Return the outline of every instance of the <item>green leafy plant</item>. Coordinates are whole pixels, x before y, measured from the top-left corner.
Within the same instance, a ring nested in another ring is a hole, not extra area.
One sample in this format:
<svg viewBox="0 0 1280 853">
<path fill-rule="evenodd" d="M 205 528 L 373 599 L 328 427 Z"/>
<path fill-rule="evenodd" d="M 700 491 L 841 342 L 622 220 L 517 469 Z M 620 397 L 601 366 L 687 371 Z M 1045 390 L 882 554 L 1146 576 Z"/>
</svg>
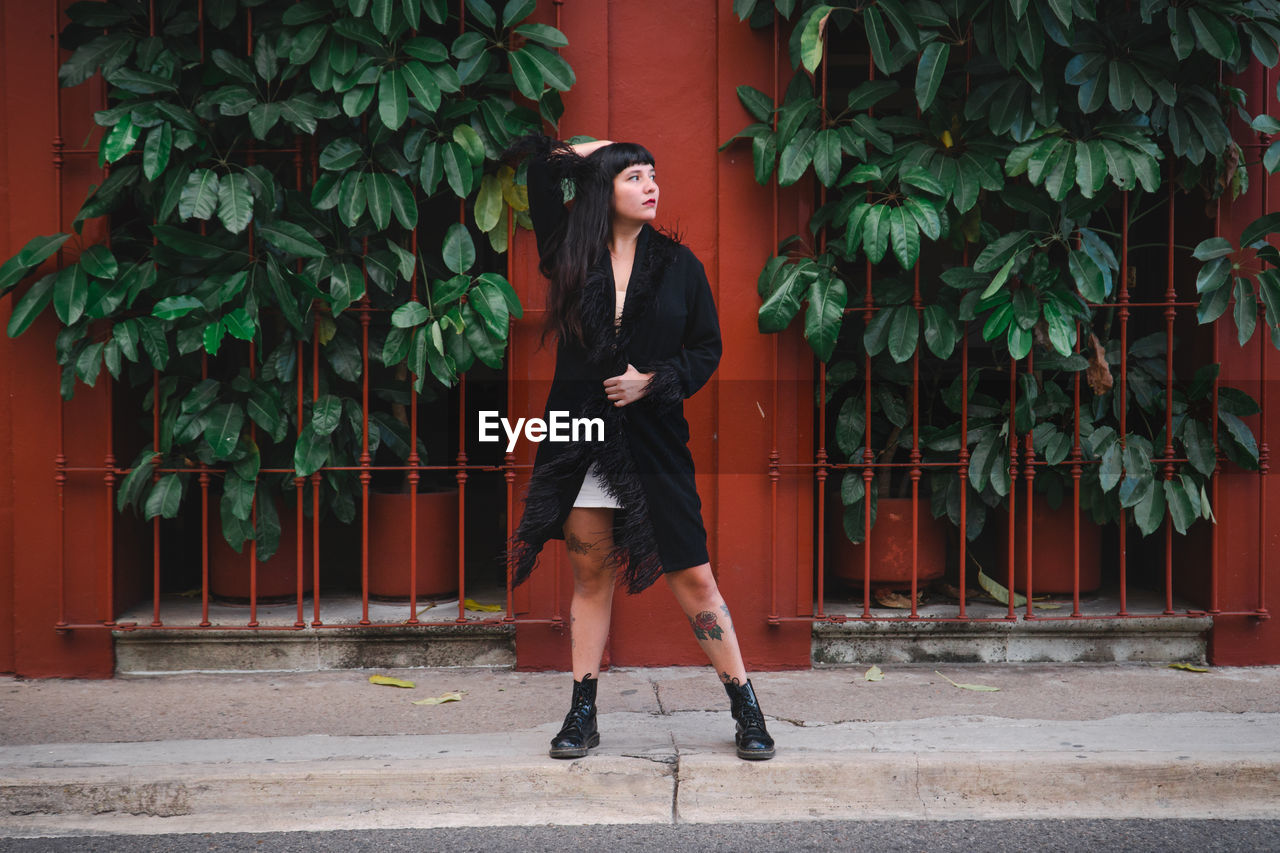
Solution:
<svg viewBox="0 0 1280 853">
<path fill-rule="evenodd" d="M 147 518 L 176 516 L 195 470 L 221 473 L 223 534 L 234 546 L 256 537 L 264 558 L 280 532 L 269 496 L 319 472 L 323 508 L 346 522 L 354 517 L 360 485 L 358 467 L 365 447 L 360 387 L 370 370 L 381 409 L 369 413 L 368 452 L 384 447 L 405 459 L 411 454 L 408 429 L 390 410 L 408 399 L 406 373 L 421 391 L 444 390 L 477 361 L 497 369 L 503 362 L 510 318 L 521 316 L 520 302 L 492 258 L 505 250 L 512 223 L 528 224 L 527 197 L 498 157 L 513 138 L 558 120 L 574 72 L 553 50 L 568 43 L 556 28 L 526 21 L 536 2 L 469 0 L 464 21 L 446 0 L 209 0 L 200 21 L 190 4 L 159 3 L 151 20 L 148 5 L 132 0 L 73 3 L 60 43 L 73 52 L 59 72 L 63 86 L 80 85 L 100 72 L 108 86 L 108 108 L 94 115 L 103 130 L 98 159 L 110 171 L 74 217 L 76 234 L 87 220 L 109 215 L 110 242 L 89 246 L 67 234 L 36 238 L 0 267 L 0 295 L 31 275 L 59 248 L 75 260 L 35 281 L 17 300 L 7 332 L 20 335 L 53 305 L 63 394 L 70 397 L 77 380 L 93 386 L 104 366 L 113 379 L 148 387 L 144 408 L 159 410 L 158 446 L 142 448 L 119 487 L 119 505 L 140 507 Z M 318 372 L 308 370 L 312 345 L 320 354 Z"/>
<path fill-rule="evenodd" d="M 1121 270 L 1120 233 L 1171 201 L 1169 188 L 1232 199 L 1248 189 L 1242 151 L 1226 124 L 1234 112 L 1266 134 L 1280 130 L 1280 120 L 1246 113 L 1243 92 L 1217 80 L 1256 61 L 1271 68 L 1280 60 L 1280 3 L 1059 0 L 852 0 L 848 2 L 736 0 L 736 15 L 756 27 L 790 20 L 789 56 L 796 73 L 780 99 L 748 86 L 738 86 L 738 98 L 753 121 L 724 145 L 750 140 L 755 178 L 785 187 L 808 181 L 819 201 L 807 234 L 785 240 L 760 274 L 760 331 L 779 333 L 803 313 L 803 332 L 818 359 L 832 361 L 853 314 L 849 294 L 871 281 L 873 314 L 865 326 L 855 324 L 877 384 L 893 385 L 895 367 L 919 356 L 922 374 L 948 373 L 958 342 L 969 337 L 979 372 L 1002 371 L 1030 355 L 1040 369 L 1023 384 L 1013 427 L 1021 440 L 1030 432 L 1035 453 L 1059 479 L 1071 460 L 1062 452 L 1073 410 L 1065 393 L 1097 335 L 1107 359 L 1120 360 L 1110 333 Z M 1135 335 L 1128 361 L 1133 378 L 1127 399 L 1101 388 L 1081 413 L 1088 507 L 1104 519 L 1131 508 L 1142 532 L 1151 533 L 1168 516 L 1179 530 L 1212 513 L 1204 486 L 1219 450 L 1239 465 L 1256 465 L 1256 445 L 1238 412 L 1252 410 L 1243 401 L 1223 407 L 1219 445 L 1207 441 L 1203 374 L 1174 396 L 1174 471 L 1164 463 L 1164 395 L 1148 394 L 1144 379 L 1164 387 L 1164 369 L 1154 366 L 1155 339 Z M 1247 228 L 1242 250 L 1219 238 L 1203 241 L 1193 254 L 1207 264 L 1200 274 L 1201 322 L 1217 320 L 1234 298 L 1241 343 L 1254 333 L 1258 293 L 1280 346 L 1280 256 L 1265 240 L 1280 228 L 1280 215 L 1270 214 Z M 968 478 L 986 506 L 997 506 L 1008 490 L 1009 403 L 981 394 L 972 399 Z M 934 492 L 934 510 L 958 522 L 959 484 Z M 880 284 L 908 269 L 921 283 L 911 300 Z M 844 70 L 863 45 L 869 46 L 871 79 Z M 958 452 L 958 435 L 933 435 L 930 452 Z M 1127 432 L 1120 434 L 1119 407 L 1137 404 Z M 1279 142 L 1263 158 L 1268 170 L 1280 167 Z M 947 396 L 958 413 L 958 385 Z"/>
</svg>

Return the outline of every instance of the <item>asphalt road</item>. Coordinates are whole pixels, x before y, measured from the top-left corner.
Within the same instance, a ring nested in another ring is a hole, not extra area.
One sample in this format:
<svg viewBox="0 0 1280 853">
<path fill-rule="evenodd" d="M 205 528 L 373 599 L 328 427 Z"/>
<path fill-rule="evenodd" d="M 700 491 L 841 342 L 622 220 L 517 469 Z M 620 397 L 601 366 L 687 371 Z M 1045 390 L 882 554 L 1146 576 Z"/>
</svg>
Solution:
<svg viewBox="0 0 1280 853">
<path fill-rule="evenodd" d="M 1023 853 L 1029 851 L 1156 853 L 1215 853 L 1229 851 L 1280 851 L 1280 821 L 1057 820 L 1045 821 L 832 822 L 828 821 L 773 824 L 705 824 L 561 827 L 487 827 L 467 829 L 406 830 L 312 833 L 226 834 L 0 839 L 0 851 L 30 851 L 34 853 L 235 853 L 317 853 L 375 850 L 379 853 L 529 853 L 583 850 L 628 853 L 635 851 L 696 851 L 700 853 L 737 853 L 741 851 L 887 851 L 891 853 Z"/>
</svg>

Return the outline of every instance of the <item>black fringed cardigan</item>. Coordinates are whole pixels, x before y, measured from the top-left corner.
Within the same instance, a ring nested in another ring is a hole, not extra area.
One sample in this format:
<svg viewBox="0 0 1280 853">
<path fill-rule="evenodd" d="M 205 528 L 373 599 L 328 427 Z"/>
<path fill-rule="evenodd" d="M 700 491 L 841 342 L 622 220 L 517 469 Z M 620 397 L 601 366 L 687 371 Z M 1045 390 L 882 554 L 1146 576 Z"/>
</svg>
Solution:
<svg viewBox="0 0 1280 853">
<path fill-rule="evenodd" d="M 686 246 L 646 225 L 640 235 L 620 322 L 615 328 L 615 286 L 607 251 L 590 268 L 581 301 L 585 344 L 560 341 L 546 412 L 565 411 L 572 417 L 603 418 L 604 442 L 561 443 L 544 441 L 539 445 L 523 514 L 507 557 L 517 585 L 527 579 L 548 539 L 563 539 L 562 528 L 591 463 L 595 461 L 608 493 L 617 498 L 622 508 L 615 512 L 613 561 L 631 594 L 647 588 L 664 572 L 686 569 L 709 561 L 682 402 L 707 382 L 719 363 L 722 347 L 716 310 L 703 266 Z M 540 253 L 565 216 L 561 179 L 567 174 L 560 154 L 546 145 L 531 158 L 528 182 L 530 207 Z M 654 374 L 645 397 L 625 407 L 614 407 L 604 394 L 603 380 L 624 373 L 628 362 L 642 372 Z"/>
</svg>

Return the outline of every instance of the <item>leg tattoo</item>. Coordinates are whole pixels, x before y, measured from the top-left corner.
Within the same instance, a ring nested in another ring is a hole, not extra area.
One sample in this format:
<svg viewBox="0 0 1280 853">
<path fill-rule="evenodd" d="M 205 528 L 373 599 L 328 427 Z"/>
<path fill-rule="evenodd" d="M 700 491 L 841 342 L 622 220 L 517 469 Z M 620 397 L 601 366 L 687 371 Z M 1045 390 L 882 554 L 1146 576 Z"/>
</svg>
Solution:
<svg viewBox="0 0 1280 853">
<path fill-rule="evenodd" d="M 728 672 L 722 672 L 720 675 L 722 682 L 726 684 L 731 684 L 740 687 L 742 682 L 736 677 L 730 676 Z"/>
<path fill-rule="evenodd" d="M 588 544 L 572 533 L 566 535 L 566 547 L 572 553 L 583 554 L 587 554 L 591 551 L 592 545 Z"/>
<path fill-rule="evenodd" d="M 723 636 L 723 629 L 712 611 L 703 611 L 689 619 L 696 637 L 700 640 L 721 640 Z"/>
</svg>

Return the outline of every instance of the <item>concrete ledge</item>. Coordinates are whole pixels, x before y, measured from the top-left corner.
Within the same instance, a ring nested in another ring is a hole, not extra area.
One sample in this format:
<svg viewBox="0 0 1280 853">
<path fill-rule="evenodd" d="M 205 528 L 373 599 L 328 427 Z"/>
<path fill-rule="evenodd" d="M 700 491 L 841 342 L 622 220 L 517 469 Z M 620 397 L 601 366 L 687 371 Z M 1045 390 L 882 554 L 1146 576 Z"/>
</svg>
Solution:
<svg viewBox="0 0 1280 853">
<path fill-rule="evenodd" d="M 309 671 L 371 668 L 386 669 L 465 666 L 511 668 L 515 666 L 514 624 L 470 624 L 453 626 L 414 626 L 342 628 L 260 629 L 123 630 L 114 632 L 117 674 L 135 674 L 184 672 Z"/>
<path fill-rule="evenodd" d="M 750 767 L 730 756 L 704 755 L 681 757 L 677 818 L 683 822 L 905 819 L 1125 818 L 1274 819 L 1280 812 L 1275 793 L 1280 783 L 1280 755 L 1207 757 L 1202 751 L 1193 759 L 1168 753 L 1037 754 L 980 752 L 966 756 L 934 753 L 884 753 L 844 754 L 834 757 L 780 752 L 775 760 Z"/>
<path fill-rule="evenodd" d="M 814 622 L 811 655 L 814 666 L 835 666 L 868 663 L 948 662 L 953 663 L 1054 662 L 1204 662 L 1206 653 L 1206 635 L 1213 622 L 1209 616 L 1047 619 L 981 622 L 947 622 L 901 619 L 879 621 L 851 619 L 842 623 Z"/>
<path fill-rule="evenodd" d="M 299 762 L 281 765 L 151 766 L 143 775 L 123 768 L 31 770 L 0 782 L 0 835 L 73 835 L 91 832 L 126 832 L 135 834 L 225 832 L 234 827 L 254 826 L 254 831 L 321 831 L 329 829 L 604 823 L 670 823 L 675 766 L 646 760 L 603 756 L 568 763 L 530 756 L 518 761 L 487 762 L 453 759 L 414 761 L 378 759 Z"/>
</svg>

